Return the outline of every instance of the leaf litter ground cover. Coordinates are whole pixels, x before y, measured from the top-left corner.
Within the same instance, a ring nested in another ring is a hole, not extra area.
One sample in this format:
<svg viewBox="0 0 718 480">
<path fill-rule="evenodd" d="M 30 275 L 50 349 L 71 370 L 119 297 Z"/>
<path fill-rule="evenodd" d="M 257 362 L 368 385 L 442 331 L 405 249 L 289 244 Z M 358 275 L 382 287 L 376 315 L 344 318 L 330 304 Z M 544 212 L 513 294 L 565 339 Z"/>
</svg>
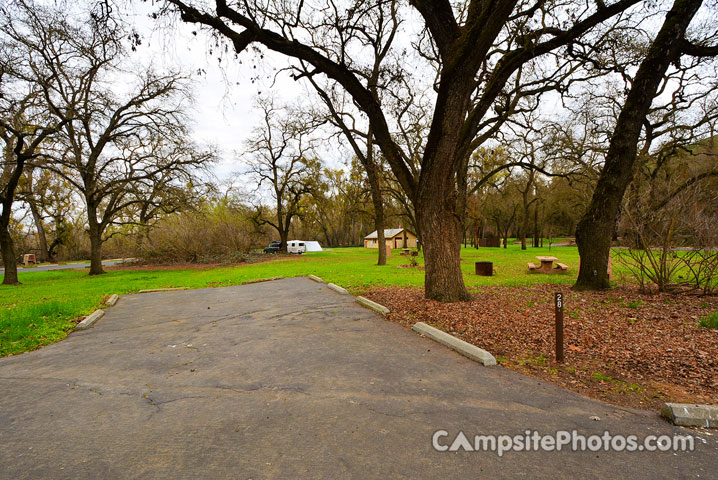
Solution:
<svg viewBox="0 0 718 480">
<path fill-rule="evenodd" d="M 700 319 L 718 310 L 718 297 L 677 296 L 669 294 L 643 294 L 631 287 L 621 287 L 605 292 L 574 292 L 567 286 L 541 284 L 529 286 L 489 286 L 473 290 L 474 301 L 448 304 L 423 299 L 423 289 L 414 287 L 382 287 L 369 290 L 363 295 L 391 309 L 388 319 L 409 327 L 420 321 L 430 324 L 492 353 L 503 367 L 534 376 L 585 395 L 619 405 L 655 410 L 667 401 L 693 403 L 718 403 L 718 330 L 700 326 Z M 564 292 L 565 361 L 558 365 L 554 360 L 554 314 L 553 293 Z"/>
</svg>

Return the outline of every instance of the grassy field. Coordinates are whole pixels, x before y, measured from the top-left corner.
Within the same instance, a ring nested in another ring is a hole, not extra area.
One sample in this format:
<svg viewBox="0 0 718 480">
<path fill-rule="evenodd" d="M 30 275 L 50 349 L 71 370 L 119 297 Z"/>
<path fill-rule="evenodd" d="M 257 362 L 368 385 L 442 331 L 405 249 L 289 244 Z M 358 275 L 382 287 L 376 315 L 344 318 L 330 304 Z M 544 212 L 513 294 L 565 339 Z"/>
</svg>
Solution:
<svg viewBox="0 0 718 480">
<path fill-rule="evenodd" d="M 22 286 L 0 286 L 0 356 L 25 352 L 64 338 L 75 325 L 74 320 L 91 312 L 101 306 L 104 299 L 113 293 L 124 294 L 136 292 L 142 289 L 172 287 L 202 288 L 235 285 L 251 280 L 277 276 L 289 277 L 313 274 L 349 289 L 353 293 L 359 293 L 371 287 L 385 285 L 410 286 L 423 286 L 425 272 L 418 268 L 398 268 L 409 263 L 409 258 L 400 255 L 398 250 L 394 251 L 385 268 L 376 266 L 376 250 L 360 248 L 343 248 L 310 253 L 299 256 L 280 257 L 271 261 L 201 270 L 169 270 L 113 271 L 101 276 L 89 277 L 86 269 L 45 272 L 27 272 L 18 274 Z M 578 270 L 578 251 L 574 247 L 532 248 L 522 252 L 518 245 L 510 245 L 508 249 L 498 248 L 462 249 L 462 267 L 466 284 L 469 288 L 487 285 L 522 285 L 536 283 L 573 283 Z M 569 266 L 569 273 L 562 275 L 528 274 L 526 262 L 536 262 L 536 255 L 553 255 Z M 494 277 L 479 277 L 474 274 L 474 261 L 492 261 L 494 265 Z M 418 256 L 419 266 L 423 265 L 423 258 Z"/>
</svg>

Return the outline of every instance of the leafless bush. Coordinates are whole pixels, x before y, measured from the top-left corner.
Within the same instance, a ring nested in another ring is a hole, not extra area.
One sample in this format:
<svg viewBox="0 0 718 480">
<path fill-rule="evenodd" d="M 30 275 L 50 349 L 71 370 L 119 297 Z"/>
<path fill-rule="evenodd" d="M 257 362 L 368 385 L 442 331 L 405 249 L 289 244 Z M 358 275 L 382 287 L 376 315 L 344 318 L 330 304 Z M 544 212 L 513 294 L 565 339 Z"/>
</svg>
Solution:
<svg viewBox="0 0 718 480">
<path fill-rule="evenodd" d="M 615 258 L 644 291 L 652 283 L 659 291 L 686 292 L 709 294 L 718 292 L 718 215 L 712 202 L 707 202 L 700 189 L 693 189 L 671 197 L 669 201 L 661 201 L 658 195 L 636 195 L 624 203 L 623 222 L 625 248 L 616 250 Z"/>
<path fill-rule="evenodd" d="M 163 219 L 152 228 L 139 253 L 141 257 L 149 260 L 167 262 L 190 262 L 197 263 L 234 262 L 245 259 L 250 249 L 260 245 L 265 239 L 262 234 L 257 235 L 252 223 L 243 211 L 221 203 L 204 207 L 197 211 L 185 212 L 173 214 Z"/>
<path fill-rule="evenodd" d="M 698 248 L 690 249 L 678 257 L 685 273 L 685 285 L 704 294 L 713 294 L 718 293 L 718 225 L 714 217 L 701 212 L 701 214 L 693 216 L 693 224 Z"/>
<path fill-rule="evenodd" d="M 687 274 L 684 285 L 693 290 L 699 291 L 704 294 L 714 294 L 718 293 L 718 250 L 714 249 L 709 250 L 703 249 L 701 250 L 693 250 L 679 257 Z"/>
<path fill-rule="evenodd" d="M 649 282 L 655 285 L 659 291 L 666 291 L 673 283 L 681 264 L 678 253 L 673 249 L 676 231 L 674 219 L 656 218 L 661 212 L 632 208 L 628 207 L 623 211 L 629 227 L 623 239 L 628 241 L 628 248 L 617 250 L 616 261 L 625 268 L 640 286 L 641 290 L 645 290 Z"/>
<path fill-rule="evenodd" d="M 642 291 L 646 291 L 649 283 L 655 285 L 659 291 L 665 291 L 670 290 L 674 283 L 673 280 L 681 265 L 677 253 L 669 249 L 657 248 L 637 249 L 628 247 L 627 249 L 621 249 L 616 252 L 614 256 L 617 263 L 623 267 L 638 284 Z"/>
</svg>

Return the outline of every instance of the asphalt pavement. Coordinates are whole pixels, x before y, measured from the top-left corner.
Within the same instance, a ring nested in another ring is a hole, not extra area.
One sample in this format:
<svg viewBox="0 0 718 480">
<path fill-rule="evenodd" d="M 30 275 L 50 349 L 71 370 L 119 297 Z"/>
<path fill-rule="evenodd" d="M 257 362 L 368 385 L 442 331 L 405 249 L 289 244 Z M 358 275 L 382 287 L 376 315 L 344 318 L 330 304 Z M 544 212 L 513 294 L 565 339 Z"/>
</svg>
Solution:
<svg viewBox="0 0 718 480">
<path fill-rule="evenodd" d="M 62 264 L 48 264 L 26 267 L 18 265 L 18 273 L 37 272 L 42 272 L 58 270 L 79 269 L 90 268 L 90 261 L 87 262 L 77 262 Z M 122 259 L 118 260 L 103 260 L 103 266 L 110 266 L 125 263 L 127 259 Z M 4 272 L 4 268 L 0 267 L 0 274 Z"/>
<path fill-rule="evenodd" d="M 393 478 L 716 478 L 718 467 L 718 435 L 671 426 L 654 413 L 611 406 L 499 367 L 483 367 L 356 304 L 351 296 L 338 294 L 303 277 L 250 285 L 123 296 L 92 329 L 72 334 L 65 340 L 33 352 L 0 360 L 0 478 L 102 478 L 375 479 Z M 694 435 L 694 452 L 533 451 L 508 451 L 501 457 L 491 451 L 436 451 L 431 440 L 444 450 L 463 432 L 472 444 L 476 435 L 533 435 L 575 430 L 578 435 L 661 435 Z"/>
</svg>

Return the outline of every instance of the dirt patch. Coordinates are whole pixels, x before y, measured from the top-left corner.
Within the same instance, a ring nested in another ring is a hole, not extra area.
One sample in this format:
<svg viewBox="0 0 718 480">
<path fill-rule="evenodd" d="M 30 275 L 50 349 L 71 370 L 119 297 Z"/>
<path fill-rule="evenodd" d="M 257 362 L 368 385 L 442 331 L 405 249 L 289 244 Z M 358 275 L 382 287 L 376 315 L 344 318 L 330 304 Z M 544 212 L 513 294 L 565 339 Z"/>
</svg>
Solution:
<svg viewBox="0 0 718 480">
<path fill-rule="evenodd" d="M 243 261 L 232 263 L 179 263 L 163 264 L 146 261 L 137 261 L 129 263 L 113 265 L 103 267 L 107 271 L 120 271 L 125 270 L 140 271 L 163 270 L 208 270 L 225 267 L 246 265 L 274 260 L 285 256 L 280 255 L 258 255 L 252 257 L 251 262 Z"/>
<path fill-rule="evenodd" d="M 698 326 L 701 317 L 718 309 L 718 297 L 677 296 L 668 294 L 646 295 L 626 286 L 606 292 L 572 292 L 568 286 L 536 285 L 528 287 L 485 287 L 475 292 L 475 301 L 450 304 L 444 304 L 423 299 L 423 289 L 388 287 L 369 290 L 364 296 L 390 308 L 389 319 L 408 327 L 423 321 L 491 352 L 504 367 L 548 381 L 585 395 L 619 405 L 655 410 L 665 402 L 718 403 L 718 330 Z M 565 361 L 560 365 L 554 361 L 554 317 L 553 294 L 559 290 L 565 294 Z"/>
<path fill-rule="evenodd" d="M 126 270 L 139 271 L 162 270 L 208 270 L 225 266 L 241 265 L 245 263 L 243 262 L 235 264 L 207 264 L 187 263 L 165 264 L 161 264 L 138 262 L 134 262 L 126 264 L 107 266 L 103 267 L 105 271 L 121 271 Z"/>
</svg>

